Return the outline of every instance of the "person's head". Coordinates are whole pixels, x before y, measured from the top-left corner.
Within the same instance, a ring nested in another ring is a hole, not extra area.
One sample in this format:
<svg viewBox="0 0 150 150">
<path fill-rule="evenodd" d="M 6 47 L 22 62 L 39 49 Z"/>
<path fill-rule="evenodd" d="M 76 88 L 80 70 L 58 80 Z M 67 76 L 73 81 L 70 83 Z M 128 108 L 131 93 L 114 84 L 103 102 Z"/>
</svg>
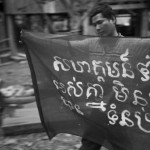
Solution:
<svg viewBox="0 0 150 150">
<path fill-rule="evenodd" d="M 117 36 L 118 34 L 116 28 L 116 16 L 114 12 L 110 6 L 108 4 L 104 3 L 97 3 L 93 8 L 90 14 L 91 20 L 92 18 L 92 23 L 95 27 L 98 35 L 101 36 Z"/>
</svg>

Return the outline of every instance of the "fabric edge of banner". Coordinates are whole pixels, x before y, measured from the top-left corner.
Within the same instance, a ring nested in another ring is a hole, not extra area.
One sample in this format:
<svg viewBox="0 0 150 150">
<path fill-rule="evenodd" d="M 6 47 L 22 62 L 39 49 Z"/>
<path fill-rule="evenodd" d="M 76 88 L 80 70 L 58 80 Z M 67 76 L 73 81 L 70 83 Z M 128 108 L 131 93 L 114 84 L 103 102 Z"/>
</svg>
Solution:
<svg viewBox="0 0 150 150">
<path fill-rule="evenodd" d="M 31 59 L 29 52 L 29 51 L 25 42 L 24 43 L 22 32 L 21 34 L 21 39 L 24 46 L 24 48 L 27 58 L 31 74 L 31 76 L 33 84 L 34 90 L 36 91 L 35 94 L 36 102 L 38 109 L 39 114 L 42 126 L 43 126 L 49 138 L 50 139 L 52 139 L 55 135 L 56 137 L 57 133 L 54 133 L 50 135 L 50 133 L 49 133 L 43 117 L 42 109 L 40 104 L 39 97 L 39 92 L 37 84 L 37 81 L 33 65 Z"/>
<path fill-rule="evenodd" d="M 75 36 L 75 35 L 69 32 L 65 34 L 53 34 L 41 32 L 34 33 L 34 32 L 28 30 L 22 29 L 20 33 L 21 37 L 26 35 L 30 36 L 34 36 L 38 37 L 38 34 L 40 34 L 44 36 L 45 37 L 41 39 L 55 39 L 56 38 L 57 39 L 58 38 L 70 36 Z M 150 39 L 150 37 L 140 37 L 142 36 L 137 37 L 133 36 L 135 37 L 128 36 L 124 37 L 126 36 L 114 36 L 113 38 L 120 38 L 135 39 Z M 96 37 L 101 38 L 97 35 L 76 35 L 76 36 L 91 37 L 89 38 Z M 108 36 L 108 37 L 103 36 L 105 37 L 100 37 L 103 38 L 111 38 L 113 37 Z"/>
<path fill-rule="evenodd" d="M 20 33 L 21 37 L 25 36 L 23 37 L 28 36 L 30 36 L 35 37 L 40 39 L 42 38 L 39 38 L 39 35 L 42 35 L 44 37 L 42 39 L 53 39 L 57 38 L 55 39 L 68 36 L 73 36 L 70 34 L 51 34 L 40 32 L 34 33 L 30 31 L 26 30 L 23 29 L 23 31 L 22 29 Z"/>
</svg>

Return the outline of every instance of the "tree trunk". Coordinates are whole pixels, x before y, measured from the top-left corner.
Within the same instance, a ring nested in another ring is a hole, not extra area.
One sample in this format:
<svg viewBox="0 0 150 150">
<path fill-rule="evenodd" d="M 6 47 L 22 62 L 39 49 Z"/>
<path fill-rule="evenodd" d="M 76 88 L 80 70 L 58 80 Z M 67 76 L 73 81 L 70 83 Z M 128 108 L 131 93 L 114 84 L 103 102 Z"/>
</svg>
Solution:
<svg viewBox="0 0 150 150">
<path fill-rule="evenodd" d="M 16 55 L 17 53 L 17 46 L 15 40 L 15 33 L 14 28 L 13 19 L 11 15 L 6 15 L 6 20 L 8 35 L 9 41 L 9 45 L 12 55 Z"/>
</svg>

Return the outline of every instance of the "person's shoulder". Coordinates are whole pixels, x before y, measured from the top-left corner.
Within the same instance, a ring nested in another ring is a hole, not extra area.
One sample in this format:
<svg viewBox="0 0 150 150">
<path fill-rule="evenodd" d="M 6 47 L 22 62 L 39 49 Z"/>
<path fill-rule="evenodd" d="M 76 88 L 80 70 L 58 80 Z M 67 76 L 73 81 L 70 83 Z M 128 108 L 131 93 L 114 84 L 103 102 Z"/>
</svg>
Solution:
<svg viewBox="0 0 150 150">
<path fill-rule="evenodd" d="M 70 41 L 71 45 L 75 45 L 73 46 L 78 45 L 87 45 L 91 44 L 99 39 L 97 38 L 99 37 L 86 37 L 88 38 L 81 39 L 77 40 L 79 39 L 72 41 Z"/>
</svg>

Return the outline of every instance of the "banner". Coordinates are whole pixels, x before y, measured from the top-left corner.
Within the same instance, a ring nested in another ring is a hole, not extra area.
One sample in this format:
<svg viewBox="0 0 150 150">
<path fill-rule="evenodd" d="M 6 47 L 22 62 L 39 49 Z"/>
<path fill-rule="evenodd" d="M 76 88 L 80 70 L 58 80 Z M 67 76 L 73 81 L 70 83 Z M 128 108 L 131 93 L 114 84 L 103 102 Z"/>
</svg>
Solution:
<svg viewBox="0 0 150 150">
<path fill-rule="evenodd" d="M 75 35 L 50 35 L 42 33 L 34 33 L 23 31 L 22 34 L 22 39 L 26 48 L 26 52 L 31 71 L 33 81 L 36 94 L 36 99 L 41 120 L 50 138 L 54 137 L 57 133 L 68 133 L 80 136 L 88 139 L 97 143 L 102 144 L 107 141 L 111 144 L 114 150 L 148 150 L 150 146 L 149 138 L 150 139 L 150 38 L 136 38 L 114 37 L 98 37 Z"/>
</svg>

